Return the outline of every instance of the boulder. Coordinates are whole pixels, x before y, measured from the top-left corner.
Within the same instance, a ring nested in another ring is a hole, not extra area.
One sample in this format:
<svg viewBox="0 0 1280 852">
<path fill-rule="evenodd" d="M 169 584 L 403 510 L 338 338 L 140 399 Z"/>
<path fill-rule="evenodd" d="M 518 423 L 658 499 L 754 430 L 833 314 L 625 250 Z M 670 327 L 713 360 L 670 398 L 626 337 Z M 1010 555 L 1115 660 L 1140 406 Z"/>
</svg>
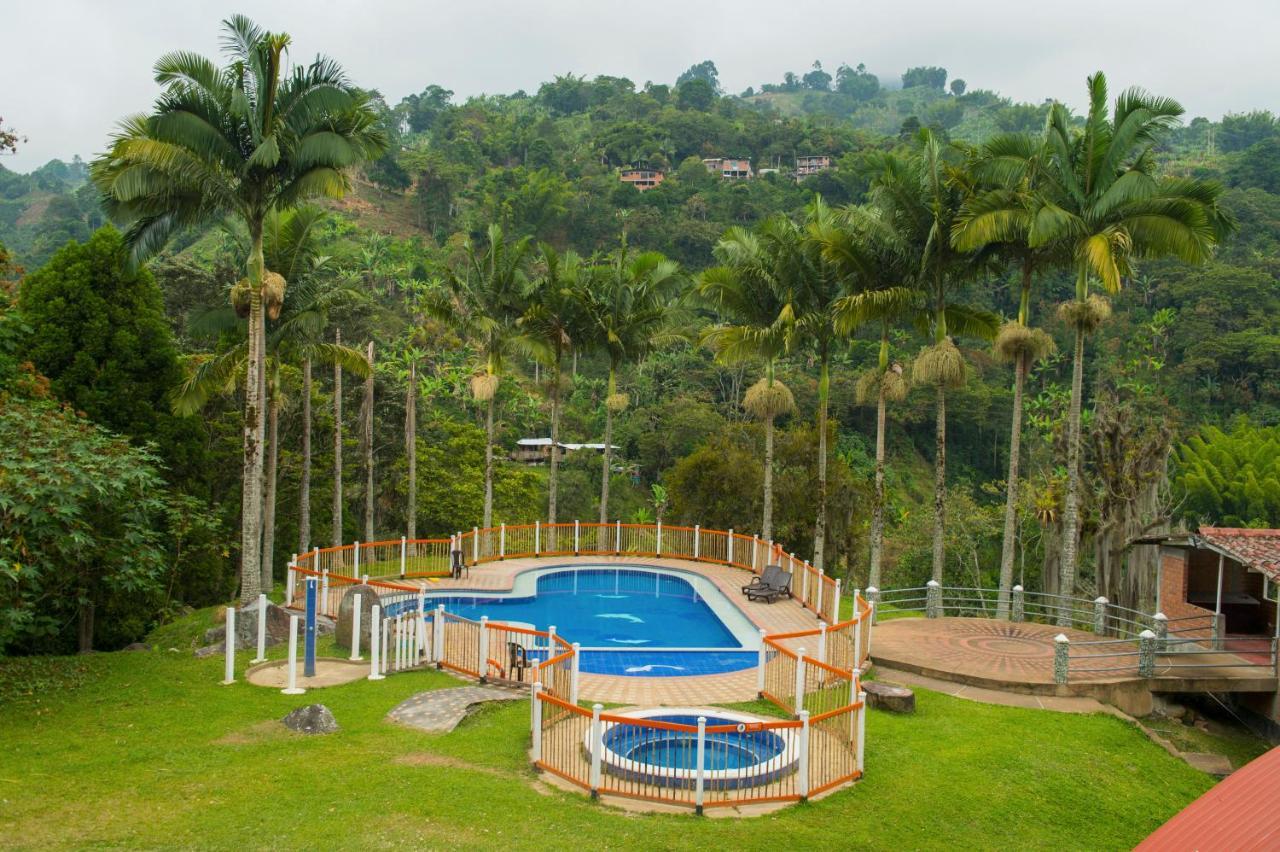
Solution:
<svg viewBox="0 0 1280 852">
<path fill-rule="evenodd" d="M 372 616 L 372 607 L 379 602 L 379 594 L 373 586 L 361 584 L 351 586 L 345 591 L 340 603 L 334 636 L 335 647 L 350 651 L 354 613 L 355 595 L 360 595 L 360 630 L 361 634 L 360 645 L 363 653 L 367 654 L 370 647 Z"/>
<path fill-rule="evenodd" d="M 225 649 L 223 643 L 220 641 L 215 644 L 211 644 L 195 649 L 193 654 L 197 658 L 204 658 L 216 655 L 222 655 Z"/>
<path fill-rule="evenodd" d="M 862 688 L 867 696 L 867 700 L 870 706 L 890 712 L 906 714 L 913 713 L 915 709 L 915 697 L 913 691 L 904 687 L 877 681 L 863 681 Z"/>
<path fill-rule="evenodd" d="M 133 642 L 123 648 L 124 651 L 132 652 L 145 651 L 151 651 L 151 646 L 144 642 Z"/>
<path fill-rule="evenodd" d="M 339 726 L 330 710 L 324 704 L 311 704 L 294 710 L 284 717 L 282 721 L 285 726 L 291 730 L 306 734 L 326 734 L 338 731 Z"/>
<path fill-rule="evenodd" d="M 235 622 L 235 641 L 237 650 L 256 649 L 257 641 L 258 605 L 254 603 L 237 611 Z M 266 643 L 268 647 L 287 642 L 290 619 L 290 615 L 299 615 L 276 604 L 268 602 L 266 613 Z M 221 644 L 225 639 L 225 624 L 206 630 L 204 640 L 206 644 Z M 317 634 L 322 636 L 333 631 L 333 620 L 322 616 L 317 618 Z M 305 620 L 300 617 L 299 630 L 299 642 L 303 640 Z"/>
</svg>

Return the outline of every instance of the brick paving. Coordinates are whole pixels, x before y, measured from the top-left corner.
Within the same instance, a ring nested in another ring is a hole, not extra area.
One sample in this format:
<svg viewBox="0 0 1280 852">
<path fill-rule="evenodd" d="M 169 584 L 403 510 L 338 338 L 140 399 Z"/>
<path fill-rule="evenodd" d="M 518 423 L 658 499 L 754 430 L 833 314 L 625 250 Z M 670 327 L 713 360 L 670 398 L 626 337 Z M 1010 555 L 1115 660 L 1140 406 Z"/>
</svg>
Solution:
<svg viewBox="0 0 1280 852">
<path fill-rule="evenodd" d="M 818 626 L 817 616 L 793 600 L 780 600 L 774 603 L 748 602 L 739 590 L 751 580 L 751 572 L 740 568 L 668 558 L 593 556 L 586 557 L 521 558 L 486 563 L 472 568 L 469 576 L 405 581 L 423 586 L 430 592 L 458 589 L 485 591 L 510 591 L 517 573 L 547 567 L 630 566 L 671 568 L 697 574 L 713 582 L 746 616 L 753 625 L 770 633 L 785 633 L 814 629 Z M 748 701 L 756 697 L 756 669 L 752 667 L 738 672 L 700 676 L 650 677 L 615 676 L 584 673 L 580 675 L 579 696 L 582 700 L 624 704 L 671 705 L 710 702 Z M 790 640 L 787 644 L 793 648 L 804 641 Z"/>
<path fill-rule="evenodd" d="M 388 717 L 395 721 L 431 733 L 445 733 L 453 730 L 464 717 L 472 706 L 483 702 L 521 700 L 527 698 L 525 691 L 491 686 L 466 686 L 456 688 L 425 691 L 410 697 L 389 711 Z"/>
</svg>

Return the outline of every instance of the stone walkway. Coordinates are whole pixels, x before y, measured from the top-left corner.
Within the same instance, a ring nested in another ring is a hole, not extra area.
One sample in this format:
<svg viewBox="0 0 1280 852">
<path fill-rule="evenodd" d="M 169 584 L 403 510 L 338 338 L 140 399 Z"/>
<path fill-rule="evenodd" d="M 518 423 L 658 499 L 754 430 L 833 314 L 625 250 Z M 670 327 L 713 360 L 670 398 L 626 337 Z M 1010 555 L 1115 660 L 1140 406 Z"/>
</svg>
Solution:
<svg viewBox="0 0 1280 852">
<path fill-rule="evenodd" d="M 456 688 L 425 691 L 403 701 L 387 714 L 390 719 L 430 733 L 445 733 L 453 730 L 466 715 L 470 707 L 483 702 L 521 700 L 527 698 L 526 691 L 487 686 L 465 686 Z"/>
</svg>

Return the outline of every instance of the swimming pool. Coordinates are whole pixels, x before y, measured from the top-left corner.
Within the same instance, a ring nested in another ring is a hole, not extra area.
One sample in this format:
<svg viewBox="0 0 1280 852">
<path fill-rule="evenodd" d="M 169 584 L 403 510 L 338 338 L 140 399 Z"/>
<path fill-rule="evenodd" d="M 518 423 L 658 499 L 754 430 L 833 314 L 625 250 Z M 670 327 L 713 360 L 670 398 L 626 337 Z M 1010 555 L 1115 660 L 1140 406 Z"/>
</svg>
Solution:
<svg viewBox="0 0 1280 852">
<path fill-rule="evenodd" d="M 562 567 L 538 569 L 518 575 L 511 593 L 478 595 L 473 592 L 442 593 L 425 598 L 428 609 L 443 604 L 447 612 L 467 618 L 531 625 L 540 631 L 554 625 L 558 634 L 582 646 L 581 671 L 626 676 L 665 676 L 725 673 L 751 667 L 757 663 L 758 632 L 744 614 L 711 583 L 696 575 L 671 569 L 632 567 Z"/>
</svg>

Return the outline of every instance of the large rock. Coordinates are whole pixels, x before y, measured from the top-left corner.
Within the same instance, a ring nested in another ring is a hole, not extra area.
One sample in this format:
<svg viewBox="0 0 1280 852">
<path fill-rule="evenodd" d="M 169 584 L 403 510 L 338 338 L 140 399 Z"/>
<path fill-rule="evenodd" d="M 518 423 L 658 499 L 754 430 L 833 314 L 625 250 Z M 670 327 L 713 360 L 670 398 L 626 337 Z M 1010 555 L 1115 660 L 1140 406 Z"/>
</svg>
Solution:
<svg viewBox="0 0 1280 852">
<path fill-rule="evenodd" d="M 338 731 L 339 726 L 330 710 L 324 704 L 312 704 L 294 710 L 284 717 L 282 721 L 287 728 L 305 734 L 326 734 Z"/>
<path fill-rule="evenodd" d="M 354 615 L 354 595 L 360 595 L 360 631 L 361 635 L 360 644 L 363 653 L 367 654 L 370 647 L 372 616 L 372 607 L 378 603 L 379 595 L 374 587 L 362 584 L 358 584 L 349 587 L 344 593 L 339 608 L 335 631 L 334 643 L 338 648 L 350 650 Z"/>
<path fill-rule="evenodd" d="M 305 640 L 305 618 L 301 613 L 288 610 L 269 601 L 266 610 L 266 643 L 268 647 L 288 642 L 290 615 L 299 615 L 298 635 L 300 644 Z M 235 622 L 235 641 L 237 650 L 256 649 L 259 607 L 255 603 L 237 610 Z M 205 644 L 222 644 L 225 636 L 225 624 L 206 630 L 204 637 Z M 334 631 L 334 620 L 322 615 L 317 617 L 317 635 L 326 635 Z"/>
<path fill-rule="evenodd" d="M 914 713 L 915 707 L 915 697 L 913 691 L 907 688 L 877 681 L 864 681 L 861 686 L 863 690 L 867 695 L 867 702 L 873 707 L 896 713 Z"/>
</svg>

